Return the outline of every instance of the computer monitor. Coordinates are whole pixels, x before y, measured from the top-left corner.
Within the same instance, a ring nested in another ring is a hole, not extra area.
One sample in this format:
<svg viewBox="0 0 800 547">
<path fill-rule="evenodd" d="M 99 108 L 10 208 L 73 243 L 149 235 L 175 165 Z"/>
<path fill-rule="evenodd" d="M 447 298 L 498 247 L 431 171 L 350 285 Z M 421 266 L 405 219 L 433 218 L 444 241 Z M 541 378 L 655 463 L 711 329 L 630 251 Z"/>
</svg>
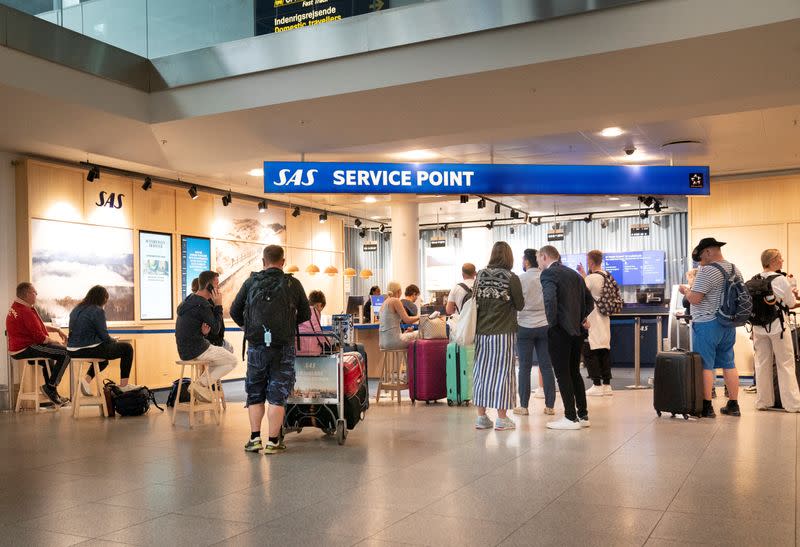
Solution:
<svg viewBox="0 0 800 547">
<path fill-rule="evenodd" d="M 379 312 L 385 300 L 386 295 L 374 295 L 370 296 L 371 308 L 371 312 L 374 317 L 378 317 Z"/>
<path fill-rule="evenodd" d="M 346 311 L 347 314 L 353 315 L 356 320 L 360 320 L 361 316 L 360 307 L 363 308 L 364 302 L 365 301 L 363 296 L 349 296 L 348 299 Z"/>
</svg>

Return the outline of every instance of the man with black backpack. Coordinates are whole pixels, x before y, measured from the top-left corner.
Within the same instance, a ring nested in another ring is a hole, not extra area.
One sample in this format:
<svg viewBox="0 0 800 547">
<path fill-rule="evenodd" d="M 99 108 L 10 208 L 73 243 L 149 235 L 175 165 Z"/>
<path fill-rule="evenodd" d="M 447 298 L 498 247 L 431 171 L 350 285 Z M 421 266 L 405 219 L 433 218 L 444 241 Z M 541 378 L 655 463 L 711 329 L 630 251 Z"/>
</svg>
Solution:
<svg viewBox="0 0 800 547">
<path fill-rule="evenodd" d="M 462 266 L 462 275 L 463 281 L 455 285 L 448 295 L 445 311 L 448 316 L 460 311 L 466 301 L 472 297 L 474 283 L 477 273 L 475 265 L 471 263 L 464 263 Z"/>
<path fill-rule="evenodd" d="M 717 367 L 723 369 L 724 379 L 728 392 L 729 402 L 720 410 L 724 415 L 741 416 L 738 400 L 739 377 L 734 360 L 734 346 L 737 326 L 742 326 L 750 316 L 752 301 L 744 285 L 741 273 L 737 267 L 724 259 L 720 248 L 727 243 L 718 241 L 714 238 L 703 238 L 692 252 L 692 259 L 701 265 L 691 289 L 682 285 L 679 289 L 691 305 L 692 319 L 693 350 L 701 355 L 703 364 L 704 386 L 703 417 L 716 418 L 712 402 L 712 391 Z"/>
<path fill-rule="evenodd" d="M 773 384 L 773 361 L 777 369 L 778 383 L 781 403 L 786 412 L 800 412 L 800 390 L 797 382 L 794 350 L 790 332 L 786 324 L 786 313 L 798 303 L 790 281 L 780 271 L 784 262 L 778 249 L 767 249 L 761 253 L 761 261 L 764 271 L 745 283 L 753 301 L 753 311 L 750 321 L 752 325 L 752 336 L 755 355 L 755 372 L 757 388 L 756 408 L 761 411 L 771 408 L 775 403 L 775 392 Z"/>
<path fill-rule="evenodd" d="M 299 324 L 310 320 L 310 307 L 302 284 L 292 276 L 283 272 L 285 261 L 283 248 L 277 245 L 268 245 L 263 252 L 263 270 L 252 274 L 240 289 L 231 306 L 230 316 L 244 331 L 245 339 L 248 343 L 246 380 L 245 385 L 251 430 L 250 439 L 245 446 L 245 451 L 256 452 L 263 450 L 265 454 L 275 454 L 285 449 L 280 433 L 285 413 L 285 403 L 294 386 L 295 372 L 296 336 Z M 265 403 L 269 403 L 268 420 L 268 441 L 262 444 L 260 428 L 265 412 Z"/>
</svg>

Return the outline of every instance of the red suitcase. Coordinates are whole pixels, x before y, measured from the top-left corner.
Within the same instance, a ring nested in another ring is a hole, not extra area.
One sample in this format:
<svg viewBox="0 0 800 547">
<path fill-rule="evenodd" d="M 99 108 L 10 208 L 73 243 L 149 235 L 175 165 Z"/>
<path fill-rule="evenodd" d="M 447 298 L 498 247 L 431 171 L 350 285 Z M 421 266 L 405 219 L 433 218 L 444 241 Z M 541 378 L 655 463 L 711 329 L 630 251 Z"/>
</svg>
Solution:
<svg viewBox="0 0 800 547">
<path fill-rule="evenodd" d="M 345 352 L 343 355 L 344 379 L 344 390 L 346 398 L 352 397 L 359 389 L 365 380 L 366 374 L 363 359 L 360 353 L 356 352 Z"/>
<path fill-rule="evenodd" d="M 446 398 L 447 394 L 446 369 L 446 352 L 449 339 L 432 339 L 430 340 L 416 340 L 408 347 L 408 377 L 410 397 L 412 401 L 421 400 L 428 402 Z"/>
</svg>

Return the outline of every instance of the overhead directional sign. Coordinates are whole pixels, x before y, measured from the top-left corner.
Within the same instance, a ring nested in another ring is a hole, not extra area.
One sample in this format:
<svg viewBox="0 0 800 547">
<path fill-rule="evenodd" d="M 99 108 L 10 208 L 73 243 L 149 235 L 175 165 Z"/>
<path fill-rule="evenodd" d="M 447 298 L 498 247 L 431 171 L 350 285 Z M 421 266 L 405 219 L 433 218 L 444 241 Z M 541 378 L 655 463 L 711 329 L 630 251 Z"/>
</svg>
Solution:
<svg viewBox="0 0 800 547">
<path fill-rule="evenodd" d="M 395 194 L 544 194 L 598 195 L 611 194 L 636 195 L 709 195 L 709 169 L 705 166 L 677 166 L 561 165 L 366 163 L 304 162 L 264 162 L 264 191 L 268 194 L 308 193 Z"/>
</svg>

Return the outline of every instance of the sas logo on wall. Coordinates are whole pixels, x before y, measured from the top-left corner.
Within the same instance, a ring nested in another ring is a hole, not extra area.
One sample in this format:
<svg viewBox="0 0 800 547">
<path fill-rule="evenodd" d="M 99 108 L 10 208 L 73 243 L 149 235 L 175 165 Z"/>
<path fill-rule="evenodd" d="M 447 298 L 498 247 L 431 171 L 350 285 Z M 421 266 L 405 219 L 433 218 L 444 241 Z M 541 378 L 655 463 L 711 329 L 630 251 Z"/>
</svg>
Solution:
<svg viewBox="0 0 800 547">
<path fill-rule="evenodd" d="M 689 184 L 690 188 L 704 188 L 704 177 L 702 173 L 689 173 Z"/>
<path fill-rule="evenodd" d="M 314 184 L 315 176 L 318 172 L 318 169 L 309 169 L 307 172 L 302 169 L 293 170 L 289 169 L 281 169 L 278 174 L 280 180 L 272 182 L 277 186 L 284 186 L 288 185 L 301 186 L 310 186 Z"/>
</svg>

